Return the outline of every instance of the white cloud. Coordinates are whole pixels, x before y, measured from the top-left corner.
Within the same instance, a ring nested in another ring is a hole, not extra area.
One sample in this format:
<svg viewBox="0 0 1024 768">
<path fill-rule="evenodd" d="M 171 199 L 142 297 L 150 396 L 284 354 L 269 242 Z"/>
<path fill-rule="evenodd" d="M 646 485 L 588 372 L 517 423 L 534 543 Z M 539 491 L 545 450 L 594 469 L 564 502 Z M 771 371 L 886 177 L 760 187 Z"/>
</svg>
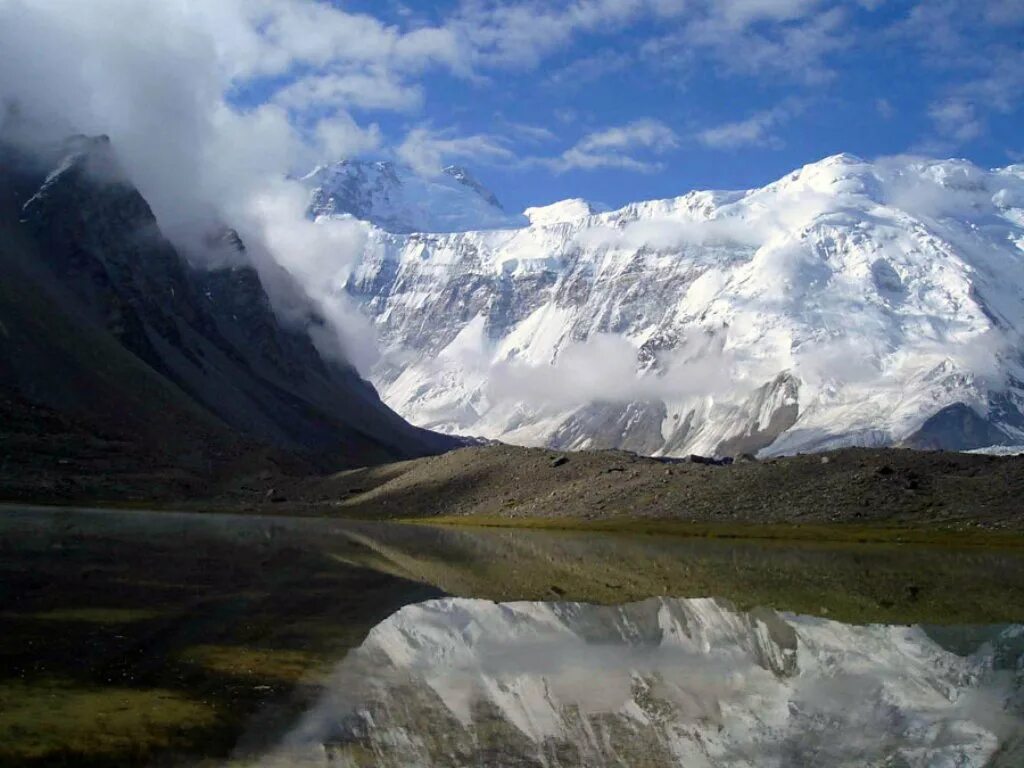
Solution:
<svg viewBox="0 0 1024 768">
<path fill-rule="evenodd" d="M 677 138 L 674 132 L 660 121 L 649 119 L 640 119 L 621 126 L 612 127 L 589 134 L 576 145 L 582 151 L 591 151 L 609 149 L 625 149 L 639 146 L 659 151 L 672 148 L 677 145 Z"/>
<path fill-rule="evenodd" d="M 530 68 L 583 35 L 599 38 L 652 19 L 662 34 L 635 53 L 606 51 L 605 66 L 620 66 L 630 58 L 683 68 L 697 78 L 708 68 L 752 78 L 783 76 L 812 84 L 830 77 L 833 55 L 849 46 L 858 33 L 857 17 L 881 0 L 568 0 L 564 2 L 466 0 L 441 21 L 404 20 L 398 25 L 314 0 L 168 0 L 162 3 L 127 0 L 0 0 L 0 99 L 17 101 L 45 128 L 37 138 L 49 141 L 73 130 L 110 134 L 128 172 L 150 201 L 168 233 L 184 242 L 215 220 L 250 226 L 252 250 L 281 248 L 253 210 L 303 214 L 296 206 L 253 206 L 286 172 L 383 146 L 380 127 L 358 122 L 349 110 L 414 111 L 425 103 L 424 74 L 434 70 L 474 79 L 494 69 Z M 1024 90 L 1024 54 L 1009 44 L 993 46 L 991 36 L 1018 29 L 1024 17 L 1018 0 L 990 0 L 982 3 L 931 0 L 917 3 L 885 40 L 918 46 L 928 59 L 956 73 L 957 82 L 937 95 L 929 114 L 944 145 L 978 138 L 993 114 L 1018 110 Z M 559 170 L 596 168 L 650 171 L 660 168 L 659 157 L 679 146 L 676 132 L 657 120 L 643 119 L 592 132 L 557 157 L 517 160 L 510 141 L 489 131 L 465 135 L 421 126 L 408 131 L 396 154 L 421 170 L 433 173 L 452 158 L 514 166 L 522 161 Z M 778 126 L 794 112 L 786 107 L 701 131 L 696 138 L 707 146 L 774 145 Z M 246 110 L 235 108 L 225 95 L 243 89 L 256 77 L 261 88 L 277 88 L 267 104 Z M 509 123 L 505 132 L 522 140 L 549 141 L 554 137 L 545 127 Z M 569 104 L 554 115 L 568 124 L 583 119 Z M 601 72 L 601 59 L 577 60 L 579 72 Z M 297 255 L 280 257 L 294 266 Z"/>
<path fill-rule="evenodd" d="M 611 75 L 635 68 L 637 64 L 634 54 L 630 51 L 610 51 L 604 50 L 597 54 L 582 57 L 574 60 L 547 75 L 544 81 L 546 87 L 562 91 L 573 88 L 579 88 L 601 80 Z"/>
<path fill-rule="evenodd" d="M 514 135 L 522 140 L 532 143 L 544 143 L 556 140 L 558 136 L 552 131 L 544 126 L 526 123 L 521 123 L 512 121 L 502 120 L 504 126 L 510 134 Z"/>
<path fill-rule="evenodd" d="M 416 71 L 434 65 L 460 69 L 465 61 L 465 53 L 452 29 L 429 27 L 403 32 L 369 15 L 346 12 L 333 4 L 300 0 L 218 0 L 218 3 L 198 3 L 197 6 L 212 6 L 201 11 L 223 21 L 227 18 L 234 33 L 227 36 L 222 46 L 229 49 L 237 68 L 236 76 L 283 73 L 299 64 L 314 67 L 326 67 L 340 62 L 370 64 L 406 71 Z M 234 13 L 226 14 L 216 6 L 234 8 Z"/>
<path fill-rule="evenodd" d="M 983 126 L 972 104 L 960 99 L 950 99 L 933 105 L 929 110 L 929 116 L 934 122 L 941 135 L 962 143 L 978 137 L 983 131 Z"/>
<path fill-rule="evenodd" d="M 820 0 L 729 0 L 725 2 L 715 2 L 710 5 L 709 14 L 725 25 L 737 29 L 747 27 L 755 23 L 768 21 L 775 22 L 791 21 L 802 18 L 819 9 L 822 4 Z"/>
<path fill-rule="evenodd" d="M 493 402 L 526 402 L 535 407 L 559 409 L 575 407 L 587 402 L 620 403 L 676 400 L 720 392 L 725 388 L 755 389 L 772 378 L 785 363 L 770 356 L 726 348 L 727 334 L 702 331 L 692 341 L 683 343 L 659 357 L 657 369 L 642 371 L 638 363 L 638 350 L 628 339 L 612 334 L 595 334 L 582 341 L 572 342 L 563 348 L 553 364 L 497 361 L 487 369 L 487 396 Z"/>
<path fill-rule="evenodd" d="M 419 173 L 429 176 L 439 174 L 450 159 L 470 159 L 481 163 L 510 162 L 515 161 L 515 156 L 501 137 L 483 134 L 459 136 L 449 131 L 434 131 L 425 127 L 418 127 L 410 131 L 396 151 L 397 156 Z"/>
<path fill-rule="evenodd" d="M 336 158 L 357 155 L 379 149 L 383 140 L 379 126 L 372 124 L 366 128 L 359 126 L 351 116 L 343 112 L 339 112 L 330 117 L 319 121 L 314 128 L 315 144 L 322 149 L 321 155 L 327 158 Z"/>
<path fill-rule="evenodd" d="M 791 79 L 808 83 L 820 83 L 835 75 L 828 63 L 829 56 L 847 47 L 851 40 L 850 10 L 846 6 L 819 0 L 732 0 L 725 2 L 698 0 L 691 7 L 682 24 L 663 35 L 644 42 L 641 52 L 646 62 L 684 75 L 698 73 L 710 63 L 721 71 L 735 75 L 759 77 L 784 75 Z"/>
<path fill-rule="evenodd" d="M 280 280 L 274 264 L 282 265 L 304 285 L 314 303 L 323 278 L 309 279 L 326 262 L 341 270 L 359 254 L 358 237 L 311 230 L 305 217 L 306 191 L 284 177 L 289 170 L 304 169 L 322 159 L 364 150 L 380 141 L 376 126 L 362 127 L 343 111 L 300 129 L 291 123 L 286 109 L 273 103 L 242 111 L 230 106 L 225 95 L 250 64 L 244 56 L 259 44 L 259 33 L 251 27 L 253 9 L 272 5 L 268 2 L 184 2 L 140 3 L 133 0 L 32 0 L 0 0 L 0 103 L 17 103 L 21 118 L 34 128 L 27 142 L 43 144 L 61 140 L 71 131 L 108 134 L 125 170 L 151 205 L 164 232 L 193 258 L 201 256 L 206 233 L 225 223 L 238 228 L 271 291 Z M 355 341 L 336 323 L 333 349 Z M 294 3 L 276 3 L 278 10 Z"/>
<path fill-rule="evenodd" d="M 301 110 L 333 108 L 356 108 L 400 111 L 416 109 L 423 101 L 422 89 L 417 85 L 410 85 L 396 80 L 393 74 L 381 69 L 371 69 L 364 71 L 317 74 L 297 80 L 277 92 L 274 97 L 275 102 L 290 109 Z"/>
<path fill-rule="evenodd" d="M 875 104 L 876 110 L 881 118 L 885 120 L 889 120 L 896 115 L 896 109 L 890 100 L 886 98 L 877 98 Z"/>
<path fill-rule="evenodd" d="M 589 227 L 583 230 L 574 238 L 574 242 L 588 250 L 615 249 L 628 252 L 643 249 L 652 249 L 658 251 L 669 251 L 687 246 L 700 245 L 758 246 L 780 228 L 776 221 L 752 221 L 743 219 L 727 218 L 708 220 L 689 220 L 652 218 L 630 222 L 621 228 L 607 227 Z"/>
<path fill-rule="evenodd" d="M 788 115 L 781 108 L 759 112 L 744 120 L 722 124 L 699 132 L 696 137 L 703 145 L 717 149 L 731 149 L 746 146 L 759 146 L 778 147 L 782 145 L 781 140 L 770 132 Z"/>
<path fill-rule="evenodd" d="M 888 35 L 896 44 L 914 46 L 923 53 L 924 61 L 954 80 L 929 107 L 929 115 L 935 127 L 935 134 L 920 142 L 921 147 L 934 150 L 949 151 L 982 135 L 992 114 L 1009 113 L 1019 108 L 1024 97 L 1024 54 L 1019 47 L 1002 41 L 1008 37 L 1024 35 L 1024 5 L 1017 0 L 990 0 L 974 3 L 962 3 L 951 0 L 930 0 L 915 4 L 904 20 L 890 28 Z"/>
<path fill-rule="evenodd" d="M 925 140 L 924 145 L 929 146 L 954 148 L 979 137 L 985 132 L 988 117 L 995 113 L 1010 113 L 1019 107 L 1024 96 L 1024 52 L 1009 53 L 986 65 L 986 73 L 947 89 L 947 95 L 930 106 L 928 113 L 939 139 Z"/>
<path fill-rule="evenodd" d="M 236 220 L 256 243 L 268 250 L 275 263 L 286 270 L 299 284 L 327 322 L 328 332 L 314 335 L 314 341 L 323 353 L 344 358 L 361 370 L 368 370 L 379 358 L 373 332 L 367 319 L 344 299 L 344 294 L 335 288 L 345 283 L 355 254 L 362 253 L 366 244 L 367 230 L 364 224 L 346 219 L 311 221 L 304 215 L 308 200 L 307 191 L 298 185 L 279 183 L 263 188 L 252 195 Z M 273 271 L 263 270 L 264 280 L 274 298 Z M 278 300 L 279 314 L 282 302 Z"/>
<path fill-rule="evenodd" d="M 614 126 L 587 134 L 575 145 L 564 152 L 559 157 L 541 161 L 558 171 L 612 167 L 638 171 L 652 171 L 660 168 L 660 163 L 635 157 L 637 149 L 654 154 L 662 154 L 678 146 L 678 138 L 673 130 L 660 121 L 644 118 L 619 126 Z"/>
<path fill-rule="evenodd" d="M 550 53 L 562 47 L 577 35 L 587 33 L 603 34 L 617 31 L 644 18 L 666 18 L 680 15 L 688 4 L 683 0 L 576 0 L 570 3 L 557 4 L 543 0 L 527 0 L 519 3 L 500 3 L 481 1 L 465 3 L 459 16 L 449 24 L 471 48 L 474 61 L 489 66 L 532 68 Z"/>
</svg>

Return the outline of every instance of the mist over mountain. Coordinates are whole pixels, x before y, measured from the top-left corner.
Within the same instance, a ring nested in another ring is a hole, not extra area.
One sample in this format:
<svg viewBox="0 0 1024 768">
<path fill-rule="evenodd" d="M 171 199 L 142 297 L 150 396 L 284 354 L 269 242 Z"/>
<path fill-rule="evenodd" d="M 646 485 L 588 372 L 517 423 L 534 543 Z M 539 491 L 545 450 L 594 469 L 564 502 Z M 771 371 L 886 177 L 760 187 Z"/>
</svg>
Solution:
<svg viewBox="0 0 1024 768">
<path fill-rule="evenodd" d="M 847 146 L 874 158 L 908 149 L 943 156 L 962 151 L 996 166 L 1015 156 L 1020 95 L 1019 13 L 1005 3 L 890 6 L 878 3 L 727 6 L 713 3 L 462 4 L 422 15 L 306 2 L 66 3 L 0 3 L 0 126 L 37 156 L 70 132 L 110 135 L 120 162 L 173 250 L 196 268 L 253 268 L 281 330 L 310 338 L 319 359 L 369 374 L 389 404 L 415 422 L 443 430 L 560 447 L 620 446 L 647 453 L 786 452 L 848 444 L 970 447 L 1020 441 L 1020 167 L 988 171 L 967 162 L 904 158 L 866 162 L 841 154 L 746 192 L 703 192 L 605 210 L 590 198 L 615 200 L 722 179 L 760 184 L 782 165 Z M 914 100 L 898 88 L 865 97 L 857 75 L 892 65 L 884 52 L 923 84 Z M 672 105 L 682 83 L 704 110 L 685 121 Z M 233 228 L 245 249 L 225 247 L 217 232 Z M 34 195 L 59 159 L 52 159 L 18 204 Z M 699 63 L 700 83 L 672 67 L 683 61 Z M 166 288 L 156 279 L 139 289 L 166 302 Z M 883 33 L 891 46 L 846 44 Z M 279 442 L 280 419 L 255 429 Z M 147 360 L 169 363 L 129 333 Z M 499 200 L 531 204 L 523 214 L 501 208 Z M 842 80 L 844 106 L 824 103 Z"/>
<path fill-rule="evenodd" d="M 436 452 L 452 441 L 412 427 L 382 404 L 372 387 L 343 359 L 322 355 L 309 334 L 325 324 L 309 303 L 303 323 L 280 321 L 237 233 L 224 227 L 207 232 L 203 267 L 194 266 L 164 237 L 150 206 L 126 176 L 107 137 L 76 137 L 54 146 L 50 156 L 23 153 L 4 144 L 0 177 L 0 257 L 5 275 L 0 298 L 0 380 L 11 461 L 31 464 L 51 451 L 100 475 L 104 469 L 161 465 L 204 472 L 259 451 L 272 450 L 326 467 L 372 464 Z M 207 262 L 210 253 L 220 253 L 220 267 Z"/>
<path fill-rule="evenodd" d="M 212 766 L 508 767 L 839 766 L 1022 768 L 1024 754 L 1024 0 L 388 0 L 0 0 L 0 766 Z"/>
<path fill-rule="evenodd" d="M 365 248 L 344 289 L 375 325 L 383 357 L 369 373 L 388 404 L 413 422 L 432 429 L 560 448 L 620 447 L 651 454 L 764 452 L 770 454 L 856 445 L 961 449 L 1024 441 L 1024 394 L 1021 335 L 1024 325 L 1024 167 L 985 170 L 965 161 L 906 157 L 867 161 L 839 154 L 804 167 L 763 188 L 736 192 L 696 192 L 599 213 L 583 200 L 527 210 L 531 224 L 460 232 L 441 217 L 426 231 L 405 233 L 370 215 Z M 330 187 L 318 187 L 312 200 L 331 196 Z M 324 208 L 318 221 L 329 222 L 337 215 Z"/>
</svg>

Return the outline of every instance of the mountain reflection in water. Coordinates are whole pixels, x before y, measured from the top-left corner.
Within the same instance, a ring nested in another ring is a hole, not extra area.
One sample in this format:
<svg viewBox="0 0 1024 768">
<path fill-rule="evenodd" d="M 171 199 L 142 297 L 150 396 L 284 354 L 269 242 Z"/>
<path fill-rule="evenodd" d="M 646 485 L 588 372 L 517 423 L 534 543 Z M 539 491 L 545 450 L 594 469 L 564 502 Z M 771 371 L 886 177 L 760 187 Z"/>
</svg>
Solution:
<svg viewBox="0 0 1024 768">
<path fill-rule="evenodd" d="M 1024 613 L 1024 550 L 1018 548 L 843 545 L 449 527 L 217 514 L 7 507 L 0 514 L 0 761 L 7 765 L 237 765 L 460 766 L 786 766 L 1023 766 L 1021 679 Z"/>
<path fill-rule="evenodd" d="M 376 627 L 333 673 L 321 698 L 264 765 L 393 766 L 592 766 L 1021 766 L 1024 759 L 1024 624 L 951 629 L 898 625 L 857 625 L 760 609 L 743 613 L 724 600 L 655 598 L 618 607 L 565 602 L 496 603 L 483 600 L 447 598 L 404 607 Z"/>
</svg>

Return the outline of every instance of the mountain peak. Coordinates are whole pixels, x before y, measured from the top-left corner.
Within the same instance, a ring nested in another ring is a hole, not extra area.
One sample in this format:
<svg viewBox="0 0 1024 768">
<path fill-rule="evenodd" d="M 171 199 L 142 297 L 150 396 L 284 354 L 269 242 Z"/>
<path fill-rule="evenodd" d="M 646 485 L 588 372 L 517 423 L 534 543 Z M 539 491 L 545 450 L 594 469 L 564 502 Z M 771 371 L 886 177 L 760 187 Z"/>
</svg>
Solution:
<svg viewBox="0 0 1024 768">
<path fill-rule="evenodd" d="M 460 166 L 450 165 L 442 169 L 444 173 L 458 181 L 474 191 L 482 197 L 488 203 L 498 209 L 504 210 L 497 197 L 489 190 L 485 187 L 467 170 Z"/>
<path fill-rule="evenodd" d="M 608 211 L 608 207 L 602 204 L 589 201 L 582 198 L 570 198 L 546 205 L 530 207 L 524 210 L 524 214 L 529 220 L 532 225 L 545 225 L 566 222 Z"/>
<path fill-rule="evenodd" d="M 854 154 L 846 152 L 842 152 L 828 156 L 811 165 L 831 166 L 840 165 L 861 165 L 865 163 L 864 159 Z"/>
<path fill-rule="evenodd" d="M 372 374 L 386 402 L 415 423 L 487 438 L 557 448 L 608 447 L 670 455 L 734 455 L 745 452 L 786 453 L 849 445 L 910 445 L 956 449 L 1024 440 L 1024 407 L 1019 338 L 1024 322 L 1024 182 L 1013 168 L 987 172 L 965 161 L 908 157 L 867 162 L 843 153 L 801 167 L 765 187 L 739 192 L 696 191 L 676 198 L 638 202 L 596 217 L 589 202 L 577 198 L 525 210 L 532 225 L 509 237 L 505 232 L 397 238 L 369 250 L 347 288 L 375 323 L 388 364 Z"/>
<path fill-rule="evenodd" d="M 497 198 L 465 169 L 458 166 L 447 166 L 439 176 L 424 176 L 406 165 L 386 160 L 371 161 L 344 159 L 331 165 L 318 167 L 301 179 L 312 191 L 308 213 L 312 219 L 324 216 L 349 216 L 369 222 L 387 231 L 395 233 L 428 232 L 456 232 L 481 229 L 499 229 L 523 226 L 527 221 L 522 217 L 508 215 L 502 208 Z"/>
</svg>

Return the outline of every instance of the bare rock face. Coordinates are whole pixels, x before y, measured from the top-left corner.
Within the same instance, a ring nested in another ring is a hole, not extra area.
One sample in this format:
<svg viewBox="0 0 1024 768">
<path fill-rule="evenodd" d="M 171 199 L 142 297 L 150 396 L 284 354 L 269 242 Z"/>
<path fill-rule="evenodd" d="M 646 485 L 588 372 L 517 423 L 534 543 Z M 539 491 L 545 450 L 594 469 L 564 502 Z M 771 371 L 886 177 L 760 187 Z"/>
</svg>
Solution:
<svg viewBox="0 0 1024 768">
<path fill-rule="evenodd" d="M 969 450 L 1008 444 L 1007 434 L 992 421 L 981 416 L 973 409 L 962 403 L 956 403 L 942 409 L 929 418 L 918 430 L 905 441 L 907 447 L 929 450 Z"/>
<path fill-rule="evenodd" d="M 163 235 L 150 207 L 121 170 L 107 138 L 77 137 L 54 153 L 53 162 L 43 169 L 24 162 L 17 174 L 5 163 L 7 197 L 0 250 L 12 295 L 5 305 L 5 322 L 27 328 L 28 297 L 36 296 L 51 308 L 43 322 L 46 333 L 22 336 L 0 350 L 3 390 L 95 423 L 99 429 L 132 430 L 131 424 L 150 422 L 164 395 L 176 400 L 181 434 L 163 439 L 188 443 L 190 433 L 200 444 L 213 432 L 229 443 L 261 445 L 305 455 L 326 466 L 361 465 L 438 452 L 453 441 L 410 426 L 383 404 L 372 387 L 348 364 L 325 359 L 312 344 L 307 328 L 284 326 L 275 314 L 256 270 L 246 265 L 245 246 L 232 230 L 213 233 L 220 247 L 235 252 L 234 265 L 208 271 L 193 267 Z M 96 378 L 107 391 L 120 393 L 102 407 L 73 381 Z M 72 359 L 55 328 L 70 324 L 82 338 L 75 347 L 85 359 Z"/>
</svg>

